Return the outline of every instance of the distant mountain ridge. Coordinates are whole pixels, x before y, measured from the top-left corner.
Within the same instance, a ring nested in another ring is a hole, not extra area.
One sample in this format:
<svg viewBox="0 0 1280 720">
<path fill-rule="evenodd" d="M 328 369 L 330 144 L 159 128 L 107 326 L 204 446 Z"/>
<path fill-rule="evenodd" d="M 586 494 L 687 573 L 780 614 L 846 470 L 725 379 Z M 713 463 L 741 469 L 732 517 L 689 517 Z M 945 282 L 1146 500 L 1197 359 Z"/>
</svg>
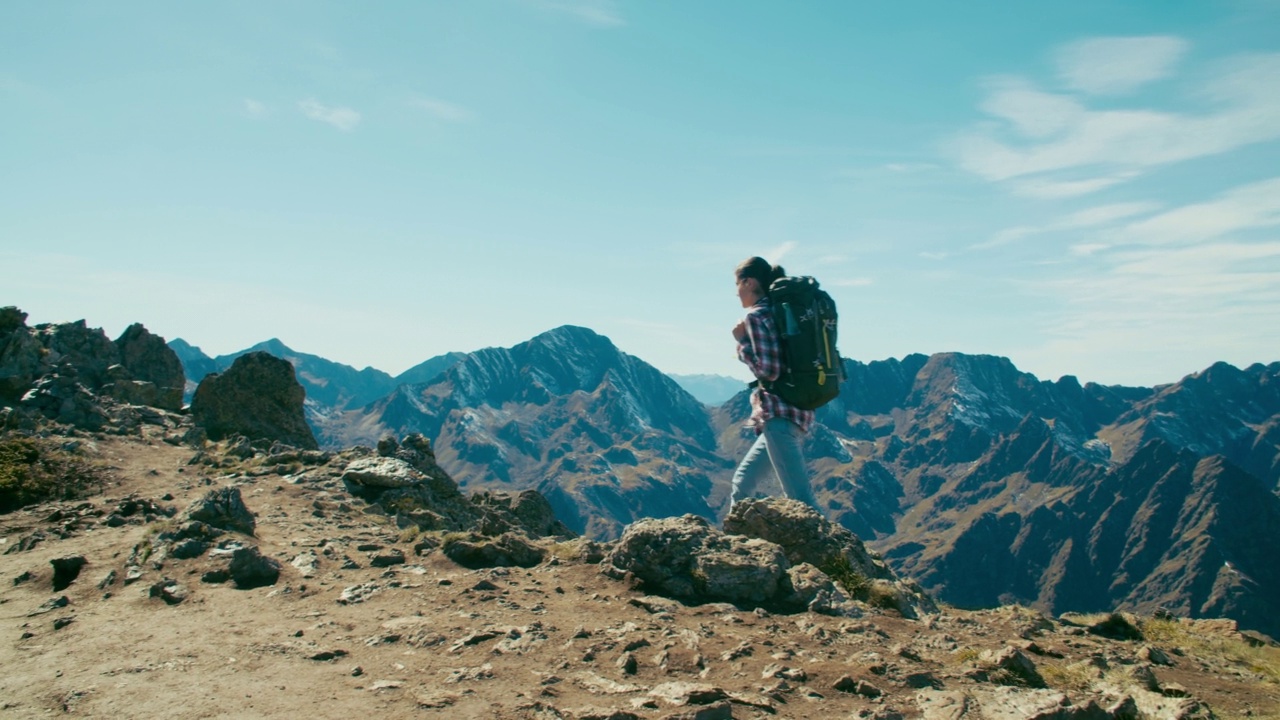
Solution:
<svg viewBox="0 0 1280 720">
<path fill-rule="evenodd" d="M 1280 636 L 1280 577 L 1268 561 L 1280 547 L 1280 363 L 1239 369 L 1221 362 L 1172 384 L 1141 388 L 1081 384 L 1072 376 L 1044 382 L 1001 357 L 942 352 L 867 363 L 846 360 L 847 380 L 838 399 L 821 409 L 805 450 L 822 510 L 881 550 L 895 567 L 953 604 L 971 606 L 1018 602 L 1055 612 L 1127 608 L 1149 612 L 1162 607 L 1194 616 L 1224 615 Z M 329 407 L 309 416 L 323 445 L 373 444 L 381 435 L 420 431 L 432 439 L 442 466 L 466 488 L 537 488 L 572 529 L 605 539 L 636 518 L 694 513 L 713 519 L 724 513 L 730 473 L 753 436 L 742 427 L 750 411 L 745 387 L 719 406 L 708 407 L 668 377 L 589 330 L 566 325 L 508 349 L 490 348 L 438 363 L 444 369 L 361 406 Z M 308 373 L 319 378 L 324 367 L 313 362 Z"/>
<path fill-rule="evenodd" d="M 709 374 L 670 374 L 671 378 L 697 399 L 707 405 L 717 406 L 722 404 L 744 389 L 748 385 L 745 381 L 721 375 Z"/>
<path fill-rule="evenodd" d="M 209 373 L 225 371 L 238 358 L 248 353 L 261 351 L 293 363 L 299 380 L 305 388 L 309 405 L 318 413 L 363 406 L 388 395 L 402 384 L 429 381 L 465 355 L 455 352 L 431 358 L 394 377 L 383 371 L 370 367 L 361 370 L 314 355 L 296 351 L 274 338 L 236 352 L 211 358 L 198 348 L 179 338 L 168 343 L 178 356 L 186 371 L 190 392 Z"/>
</svg>

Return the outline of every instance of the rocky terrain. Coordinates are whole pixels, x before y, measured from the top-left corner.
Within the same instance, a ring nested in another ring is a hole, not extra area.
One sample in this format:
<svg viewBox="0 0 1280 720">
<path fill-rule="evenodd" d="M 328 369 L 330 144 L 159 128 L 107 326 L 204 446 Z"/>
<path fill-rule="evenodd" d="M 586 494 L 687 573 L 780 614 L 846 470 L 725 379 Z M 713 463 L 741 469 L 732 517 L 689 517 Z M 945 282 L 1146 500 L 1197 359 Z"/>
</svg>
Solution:
<svg viewBox="0 0 1280 720">
<path fill-rule="evenodd" d="M 829 521 L 788 501 L 742 502 L 725 517 L 721 477 L 742 445 L 743 395 L 710 412 L 654 369 L 583 328 L 565 328 L 511 349 L 471 354 L 426 385 L 405 386 L 346 427 L 377 439 L 340 450 L 319 450 L 305 420 L 304 389 L 285 363 L 253 351 L 201 381 L 190 410 L 175 411 L 176 355 L 139 325 L 114 342 L 79 323 L 28 328 L 20 311 L 0 311 L 0 513 L 0 569 L 13 578 L 0 595 L 17 638 L 1 697 L 39 687 L 45 700 L 0 703 L 20 716 L 71 710 L 112 694 L 77 662 L 120 658 L 121 648 L 212 647 L 181 651 L 207 675 L 232 683 L 238 667 L 212 672 L 211 658 L 249 656 L 235 637 L 331 613 L 343 624 L 298 626 L 292 640 L 261 644 L 252 675 L 261 677 L 269 655 L 289 658 L 314 648 L 306 668 L 364 657 L 430 656 L 423 667 L 400 661 L 382 685 L 349 666 L 354 688 L 390 699 L 387 709 L 420 714 L 444 692 L 443 710 L 478 717 L 1247 717 L 1274 713 L 1275 649 L 1265 634 L 1275 626 L 1275 432 L 1277 366 L 1215 367 L 1173 385 L 1148 390 L 1040 382 L 1001 359 L 950 355 L 850 366 L 849 394 L 824 409 L 808 449 Z M 415 646 L 404 637 L 353 649 L 359 607 L 375 608 L 393 598 L 378 621 L 427 615 L 438 639 Z M 497 680 L 500 663 L 554 677 L 441 689 L 407 669 L 475 671 L 474 681 Z M 213 685 L 200 714 L 297 714 L 297 704 L 215 710 L 227 697 Z M 143 712 L 127 679 L 110 680 L 118 698 L 85 714 Z M 190 614 L 213 603 L 228 629 L 195 630 Z M 96 672 L 157 679 L 147 665 L 168 658 Z M 49 682 L 34 676 L 47 641 L 57 665 Z M 328 694 L 303 711 L 328 713 L 337 696 Z M 490 663 L 441 666 L 455 654 Z M 394 417 L 416 425 L 392 432 Z"/>
<path fill-rule="evenodd" d="M 897 576 L 851 534 L 787 500 L 741 503 L 723 531 L 695 516 L 641 521 L 608 544 L 572 537 L 535 493 L 463 495 L 431 459 L 430 443 L 419 437 L 334 454 L 239 438 L 194 443 L 190 417 L 159 411 L 132 433 L 114 434 L 43 425 L 37 435 L 42 448 L 75 455 L 95 467 L 101 481 L 75 499 L 42 502 L 0 516 L 0 663 L 0 716 L 177 717 L 452 717 L 479 718 L 1280 718 L 1280 649 L 1226 621 L 1111 615 L 1050 617 L 1018 605 L 970 612 L 936 604 Z"/>
<path fill-rule="evenodd" d="M 1147 389 L 1081 384 L 1072 377 L 1043 382 L 1003 358 L 945 353 L 864 364 L 848 360 L 841 397 L 821 410 L 805 449 L 822 511 L 881 551 L 891 565 L 951 604 L 974 608 L 1017 602 L 1053 613 L 1121 609 L 1196 617 L 1232 617 L 1250 629 L 1280 633 L 1280 533 L 1280 363 L 1239 369 L 1221 363 L 1169 385 Z M 566 326 L 509 349 L 494 348 L 467 355 L 425 384 L 405 385 L 366 407 L 313 418 L 321 445 L 335 449 L 393 434 L 422 433 L 436 445 L 441 465 L 466 489 L 537 489 L 572 530 L 597 539 L 616 539 L 626 525 L 640 518 L 696 514 L 718 523 L 724 517 L 729 477 L 751 438 L 741 430 L 749 411 L 745 392 L 710 410 L 652 367 L 587 329 Z"/>
</svg>

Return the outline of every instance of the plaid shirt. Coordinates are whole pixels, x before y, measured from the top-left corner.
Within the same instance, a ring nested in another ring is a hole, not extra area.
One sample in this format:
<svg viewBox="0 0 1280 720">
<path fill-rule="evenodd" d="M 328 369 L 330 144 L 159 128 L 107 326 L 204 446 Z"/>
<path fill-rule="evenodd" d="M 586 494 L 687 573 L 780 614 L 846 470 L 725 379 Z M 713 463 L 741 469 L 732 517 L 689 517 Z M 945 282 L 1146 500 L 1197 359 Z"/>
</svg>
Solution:
<svg viewBox="0 0 1280 720">
<path fill-rule="evenodd" d="M 737 350 L 739 359 L 749 367 L 755 377 L 764 381 L 777 380 L 783 369 L 780 337 L 772 316 L 770 300 L 765 296 L 749 309 L 746 318 L 746 336 L 739 342 Z M 750 420 L 758 435 L 762 431 L 764 422 L 772 418 L 783 418 L 791 421 L 807 432 L 814 419 L 814 412 L 794 407 L 778 396 L 765 390 L 762 386 L 756 386 L 751 395 L 752 414 Z"/>
</svg>

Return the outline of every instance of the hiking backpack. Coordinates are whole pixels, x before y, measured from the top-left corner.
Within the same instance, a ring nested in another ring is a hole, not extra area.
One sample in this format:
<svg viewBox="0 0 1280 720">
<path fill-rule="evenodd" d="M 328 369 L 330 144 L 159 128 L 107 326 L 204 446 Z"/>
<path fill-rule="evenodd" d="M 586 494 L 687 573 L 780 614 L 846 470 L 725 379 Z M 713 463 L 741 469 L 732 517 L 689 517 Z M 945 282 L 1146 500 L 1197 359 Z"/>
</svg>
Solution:
<svg viewBox="0 0 1280 720">
<path fill-rule="evenodd" d="M 781 341 L 783 369 L 777 380 L 761 382 L 765 389 L 799 409 L 814 410 L 824 405 L 839 395 L 839 385 L 843 375 L 843 365 L 837 350 L 837 310 L 834 302 L 813 277 L 783 277 L 773 282 L 768 290 L 773 316 Z"/>
</svg>

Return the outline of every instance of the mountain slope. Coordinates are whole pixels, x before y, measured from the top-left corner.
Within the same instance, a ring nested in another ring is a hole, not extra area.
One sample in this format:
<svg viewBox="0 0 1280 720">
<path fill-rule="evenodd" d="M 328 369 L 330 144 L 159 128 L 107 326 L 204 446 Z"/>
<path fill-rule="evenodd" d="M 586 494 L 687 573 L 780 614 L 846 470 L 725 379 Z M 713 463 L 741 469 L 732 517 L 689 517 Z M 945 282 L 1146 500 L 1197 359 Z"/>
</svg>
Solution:
<svg viewBox="0 0 1280 720">
<path fill-rule="evenodd" d="M 711 518 L 711 474 L 724 471 L 726 462 L 714 454 L 715 444 L 706 408 L 655 368 L 618 350 L 608 339 L 584 328 L 565 325 L 508 349 L 490 348 L 469 354 L 427 385 L 403 385 L 392 394 L 360 410 L 337 416 L 321 430 L 326 442 L 376 442 L 381 436 L 419 432 L 432 439 L 440 464 L 465 487 L 473 490 L 488 487 L 535 487 L 550 499 L 560 518 L 574 530 L 598 536 L 616 535 L 622 525 L 640 517 L 695 513 Z"/>
</svg>

